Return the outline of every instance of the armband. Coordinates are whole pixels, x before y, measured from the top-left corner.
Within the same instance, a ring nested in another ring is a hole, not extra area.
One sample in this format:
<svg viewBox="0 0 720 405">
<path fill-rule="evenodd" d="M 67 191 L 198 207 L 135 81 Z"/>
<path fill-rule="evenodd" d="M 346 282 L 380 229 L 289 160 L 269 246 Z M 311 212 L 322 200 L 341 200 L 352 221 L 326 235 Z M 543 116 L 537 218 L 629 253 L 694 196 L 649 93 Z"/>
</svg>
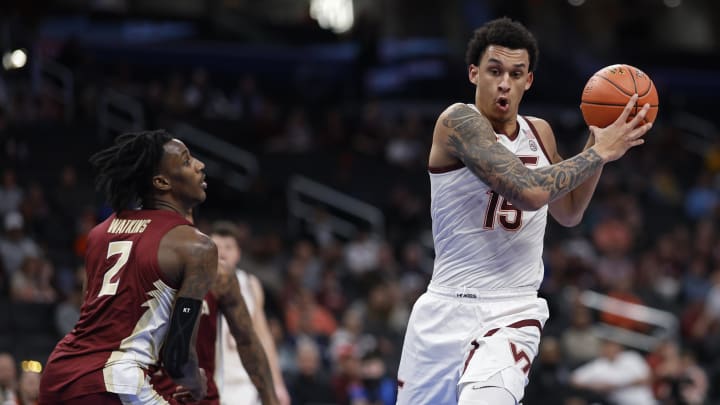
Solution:
<svg viewBox="0 0 720 405">
<path fill-rule="evenodd" d="M 162 352 L 162 357 L 164 366 L 169 375 L 173 378 L 182 378 L 183 374 L 182 369 L 188 360 L 192 334 L 202 306 L 202 300 L 185 297 L 178 297 L 176 301 L 170 321 L 170 326 L 165 341 Z"/>
</svg>

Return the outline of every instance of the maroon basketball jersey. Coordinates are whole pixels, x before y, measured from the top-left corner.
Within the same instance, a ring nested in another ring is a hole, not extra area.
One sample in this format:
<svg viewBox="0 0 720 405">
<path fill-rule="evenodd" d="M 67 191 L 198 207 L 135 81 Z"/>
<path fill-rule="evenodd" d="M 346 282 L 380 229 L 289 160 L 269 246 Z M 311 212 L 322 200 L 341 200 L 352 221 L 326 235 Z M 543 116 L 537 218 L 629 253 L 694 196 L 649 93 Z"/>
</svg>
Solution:
<svg viewBox="0 0 720 405">
<path fill-rule="evenodd" d="M 199 367 L 204 369 L 208 378 L 207 385 L 207 396 L 201 401 L 196 403 L 204 405 L 219 405 L 219 393 L 214 379 L 215 363 L 215 352 L 217 331 L 218 309 L 217 298 L 210 292 L 204 297 L 202 308 L 202 314 L 200 320 L 196 342 L 196 350 L 198 358 Z M 152 375 L 151 382 L 157 392 L 172 404 L 177 403 L 171 397 L 175 393 L 176 385 L 163 369 L 159 369 L 156 373 Z"/>
<path fill-rule="evenodd" d="M 167 332 L 173 303 L 178 287 L 164 277 L 158 264 L 158 249 L 161 240 L 167 232 L 179 225 L 193 225 L 179 214 L 165 210 L 136 210 L 113 215 L 90 231 L 85 259 L 87 286 L 80 317 L 74 329 L 59 342 L 50 356 L 42 377 L 41 394 L 64 399 L 100 392 L 108 392 L 136 395 L 144 384 L 149 369 L 158 363 L 159 352 Z"/>
</svg>

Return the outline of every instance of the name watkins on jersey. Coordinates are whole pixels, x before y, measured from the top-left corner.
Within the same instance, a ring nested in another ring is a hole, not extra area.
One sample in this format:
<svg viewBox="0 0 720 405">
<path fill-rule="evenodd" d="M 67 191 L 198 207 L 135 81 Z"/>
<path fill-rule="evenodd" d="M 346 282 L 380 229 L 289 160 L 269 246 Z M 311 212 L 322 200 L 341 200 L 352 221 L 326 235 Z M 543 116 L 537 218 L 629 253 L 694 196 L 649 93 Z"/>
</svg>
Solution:
<svg viewBox="0 0 720 405">
<path fill-rule="evenodd" d="M 144 231 L 152 220 L 148 219 L 135 219 L 131 220 L 125 219 L 117 219 L 113 219 L 107 231 L 109 233 L 117 234 L 140 233 Z"/>
</svg>

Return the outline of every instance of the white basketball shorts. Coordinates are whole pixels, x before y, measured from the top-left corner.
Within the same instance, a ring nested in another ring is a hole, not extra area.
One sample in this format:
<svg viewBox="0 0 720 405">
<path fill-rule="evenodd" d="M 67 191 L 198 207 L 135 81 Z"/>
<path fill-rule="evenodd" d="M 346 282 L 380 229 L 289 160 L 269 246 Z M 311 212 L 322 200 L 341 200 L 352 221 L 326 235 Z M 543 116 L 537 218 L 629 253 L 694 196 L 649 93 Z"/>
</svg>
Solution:
<svg viewBox="0 0 720 405">
<path fill-rule="evenodd" d="M 430 285 L 413 307 L 405 337 L 398 374 L 398 405 L 435 405 L 456 405 L 459 385 L 471 383 L 475 386 L 497 386 L 499 380 L 519 403 L 522 399 L 531 364 L 537 353 L 543 327 L 549 315 L 546 300 L 537 297 L 535 289 L 516 289 L 504 291 L 483 291 L 464 288 L 459 289 Z M 490 379 L 500 372 L 501 379 Z"/>
</svg>

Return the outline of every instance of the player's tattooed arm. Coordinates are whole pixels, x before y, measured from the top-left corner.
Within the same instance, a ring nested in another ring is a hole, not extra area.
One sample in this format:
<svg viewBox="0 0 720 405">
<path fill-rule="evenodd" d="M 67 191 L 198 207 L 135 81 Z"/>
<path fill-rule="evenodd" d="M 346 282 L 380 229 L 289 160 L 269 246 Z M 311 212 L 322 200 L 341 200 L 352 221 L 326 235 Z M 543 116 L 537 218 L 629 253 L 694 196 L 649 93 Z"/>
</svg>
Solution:
<svg viewBox="0 0 720 405">
<path fill-rule="evenodd" d="M 263 404 L 279 404 L 275 394 L 271 370 L 263 347 L 254 329 L 251 316 L 242 295 L 237 278 L 233 272 L 219 272 L 216 286 L 222 286 L 222 293 L 218 297 L 219 307 L 226 319 L 231 333 L 235 339 L 238 352 L 244 367 L 260 395 Z"/>
<path fill-rule="evenodd" d="M 218 255 L 216 246 L 210 238 L 203 234 L 198 234 L 195 241 L 188 246 L 189 253 L 182 286 L 178 293 L 178 296 L 183 296 L 202 300 L 210 289 L 216 277 Z"/>
<path fill-rule="evenodd" d="M 178 385 L 185 387 L 196 401 L 205 397 L 207 387 L 206 377 L 199 367 L 199 363 L 195 349 L 196 345 L 197 333 L 203 300 L 215 278 L 217 262 L 217 248 L 210 238 L 191 227 L 178 227 L 177 231 L 172 233 L 178 237 L 173 241 L 177 243 L 178 263 L 183 267 L 182 276 L 182 283 L 178 291 L 172 312 L 167 335 L 162 348 L 163 363 L 168 373 Z"/>
<path fill-rule="evenodd" d="M 496 141 L 495 134 L 490 122 L 478 112 L 464 104 L 455 104 L 443 113 L 440 122 L 447 132 L 447 145 L 449 152 L 458 158 L 480 179 L 520 209 L 535 210 L 580 185 L 591 176 L 605 163 L 595 150 L 589 149 L 574 157 L 551 166 L 534 170 L 527 169 L 514 154 Z"/>
</svg>

